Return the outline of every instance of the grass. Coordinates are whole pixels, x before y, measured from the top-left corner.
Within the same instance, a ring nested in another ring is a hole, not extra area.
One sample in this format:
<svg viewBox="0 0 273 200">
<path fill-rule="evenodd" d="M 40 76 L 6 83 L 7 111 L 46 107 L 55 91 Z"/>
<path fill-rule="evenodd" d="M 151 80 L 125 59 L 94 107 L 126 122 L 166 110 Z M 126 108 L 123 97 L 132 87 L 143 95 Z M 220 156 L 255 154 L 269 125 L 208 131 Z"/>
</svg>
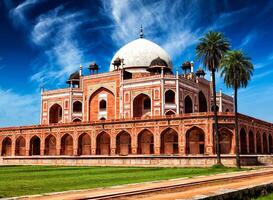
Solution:
<svg viewBox="0 0 273 200">
<path fill-rule="evenodd" d="M 273 200 L 273 193 L 270 193 L 270 194 L 256 198 L 256 200 Z"/>
<path fill-rule="evenodd" d="M 116 185 L 158 180 L 206 175 L 220 173 L 237 171 L 237 168 L 224 168 L 226 167 L 217 168 L 213 167 L 209 168 L 156 168 L 134 167 L 73 167 L 51 166 L 0 166 L 0 197 L 12 197 L 16 196 L 29 195 L 61 191 L 82 189 L 104 187 Z"/>
</svg>

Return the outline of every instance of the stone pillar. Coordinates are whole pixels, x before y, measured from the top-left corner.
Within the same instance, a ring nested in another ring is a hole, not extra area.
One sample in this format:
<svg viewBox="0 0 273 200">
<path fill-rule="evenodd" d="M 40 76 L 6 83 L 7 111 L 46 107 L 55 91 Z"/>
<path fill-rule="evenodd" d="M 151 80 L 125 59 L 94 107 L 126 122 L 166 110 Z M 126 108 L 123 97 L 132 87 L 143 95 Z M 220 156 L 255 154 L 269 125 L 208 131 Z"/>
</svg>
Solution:
<svg viewBox="0 0 273 200">
<path fill-rule="evenodd" d="M 94 130 L 91 130 L 91 139 L 92 137 L 91 142 L 91 155 L 96 155 L 96 142 L 97 136 Z"/>
<path fill-rule="evenodd" d="M 56 135 L 56 155 L 59 155 L 57 156 L 61 155 L 61 133 L 58 132 Z"/>
<path fill-rule="evenodd" d="M 184 131 L 184 126 L 183 124 L 179 124 L 178 131 L 178 149 L 179 155 L 185 155 L 186 151 L 185 153 L 186 139 L 186 135 Z"/>
<path fill-rule="evenodd" d="M 15 152 L 16 142 L 16 136 L 14 135 L 11 137 L 12 141 L 11 147 L 12 153 L 11 151 L 11 156 L 15 156 Z"/>
<path fill-rule="evenodd" d="M 40 155 L 43 156 L 45 152 L 45 135 L 46 134 L 42 133 L 40 144 Z"/>
<path fill-rule="evenodd" d="M 154 129 L 154 134 L 153 132 L 154 136 L 154 154 L 156 155 L 160 155 L 160 142 L 161 144 L 160 138 L 159 127 L 157 124 L 156 127 Z"/>
<path fill-rule="evenodd" d="M 26 152 L 25 155 L 28 156 L 30 155 L 30 139 L 29 134 L 26 134 L 26 139 L 25 137 L 26 141 L 26 144 L 25 148 Z"/>
<path fill-rule="evenodd" d="M 136 129 L 134 128 L 132 128 L 132 131 L 131 138 L 132 136 L 131 141 L 131 150 L 133 155 L 136 155 L 137 153 L 138 145 L 137 136 Z"/>
<path fill-rule="evenodd" d="M 77 156 L 78 154 L 78 135 L 77 131 L 74 131 L 73 136 L 73 156 Z"/>
<path fill-rule="evenodd" d="M 231 150 L 231 154 L 236 154 L 236 146 L 235 133 L 235 127 L 232 132 L 232 141 Z"/>
<path fill-rule="evenodd" d="M 116 133 L 115 129 L 111 129 L 110 134 L 110 155 L 116 155 L 116 137 L 118 133 Z"/>
</svg>

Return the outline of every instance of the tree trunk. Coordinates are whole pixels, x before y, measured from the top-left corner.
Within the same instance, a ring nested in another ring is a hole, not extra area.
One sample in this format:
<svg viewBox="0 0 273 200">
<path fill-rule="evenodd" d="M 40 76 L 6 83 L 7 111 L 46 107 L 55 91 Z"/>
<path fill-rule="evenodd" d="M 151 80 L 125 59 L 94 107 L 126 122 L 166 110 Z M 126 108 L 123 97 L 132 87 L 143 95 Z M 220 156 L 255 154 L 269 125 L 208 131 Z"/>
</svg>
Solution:
<svg viewBox="0 0 273 200">
<path fill-rule="evenodd" d="M 234 91 L 234 104 L 235 120 L 235 134 L 236 150 L 236 165 L 239 170 L 241 168 L 240 159 L 239 144 L 239 140 L 238 125 L 238 120 L 237 105 L 237 86 L 235 86 Z"/>
<path fill-rule="evenodd" d="M 218 119 L 217 112 L 218 112 L 216 108 L 217 107 L 216 102 L 216 91 L 215 74 L 215 70 L 212 70 L 212 76 L 213 92 L 213 102 L 214 106 L 213 104 L 214 118 L 214 131 L 216 142 L 216 147 L 217 161 L 217 165 L 222 165 L 221 161 L 220 150 L 219 134 L 218 123 Z"/>
</svg>

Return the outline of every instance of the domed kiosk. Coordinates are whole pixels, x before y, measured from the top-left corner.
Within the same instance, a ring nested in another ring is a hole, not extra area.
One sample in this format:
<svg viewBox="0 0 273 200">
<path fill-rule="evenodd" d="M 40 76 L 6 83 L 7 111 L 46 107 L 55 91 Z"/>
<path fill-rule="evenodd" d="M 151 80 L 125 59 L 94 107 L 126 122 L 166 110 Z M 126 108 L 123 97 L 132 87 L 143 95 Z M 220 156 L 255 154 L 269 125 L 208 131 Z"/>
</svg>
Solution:
<svg viewBox="0 0 273 200">
<path fill-rule="evenodd" d="M 123 59 L 123 69 L 127 69 L 125 70 L 132 73 L 148 73 L 147 69 L 148 69 L 150 65 L 153 60 L 159 57 L 165 61 L 170 68 L 171 68 L 172 65 L 170 57 L 166 51 L 158 45 L 157 44 L 153 42 L 143 38 L 139 38 L 127 44 L 118 50 L 111 60 L 110 71 L 114 71 L 115 69 L 114 65 L 113 64 L 116 59 L 119 58 Z"/>
</svg>

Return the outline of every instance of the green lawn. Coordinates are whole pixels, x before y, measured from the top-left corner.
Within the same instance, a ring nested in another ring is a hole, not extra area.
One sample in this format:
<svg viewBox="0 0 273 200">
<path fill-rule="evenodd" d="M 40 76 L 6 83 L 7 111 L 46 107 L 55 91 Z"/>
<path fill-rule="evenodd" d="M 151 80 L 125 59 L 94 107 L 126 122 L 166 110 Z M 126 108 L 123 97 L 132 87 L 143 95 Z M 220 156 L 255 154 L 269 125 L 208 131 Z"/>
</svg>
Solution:
<svg viewBox="0 0 273 200">
<path fill-rule="evenodd" d="M 262 196 L 255 199 L 257 200 L 273 200 L 273 193 L 269 194 L 265 196 Z"/>
<path fill-rule="evenodd" d="M 133 167 L 68 167 L 46 166 L 0 166 L 0 197 L 7 197 L 27 195 L 60 191 L 93 188 L 110 186 L 124 184 L 141 182 L 157 180 L 168 179 L 183 177 L 189 177 L 236 171 L 236 168 L 155 168 Z"/>
</svg>

